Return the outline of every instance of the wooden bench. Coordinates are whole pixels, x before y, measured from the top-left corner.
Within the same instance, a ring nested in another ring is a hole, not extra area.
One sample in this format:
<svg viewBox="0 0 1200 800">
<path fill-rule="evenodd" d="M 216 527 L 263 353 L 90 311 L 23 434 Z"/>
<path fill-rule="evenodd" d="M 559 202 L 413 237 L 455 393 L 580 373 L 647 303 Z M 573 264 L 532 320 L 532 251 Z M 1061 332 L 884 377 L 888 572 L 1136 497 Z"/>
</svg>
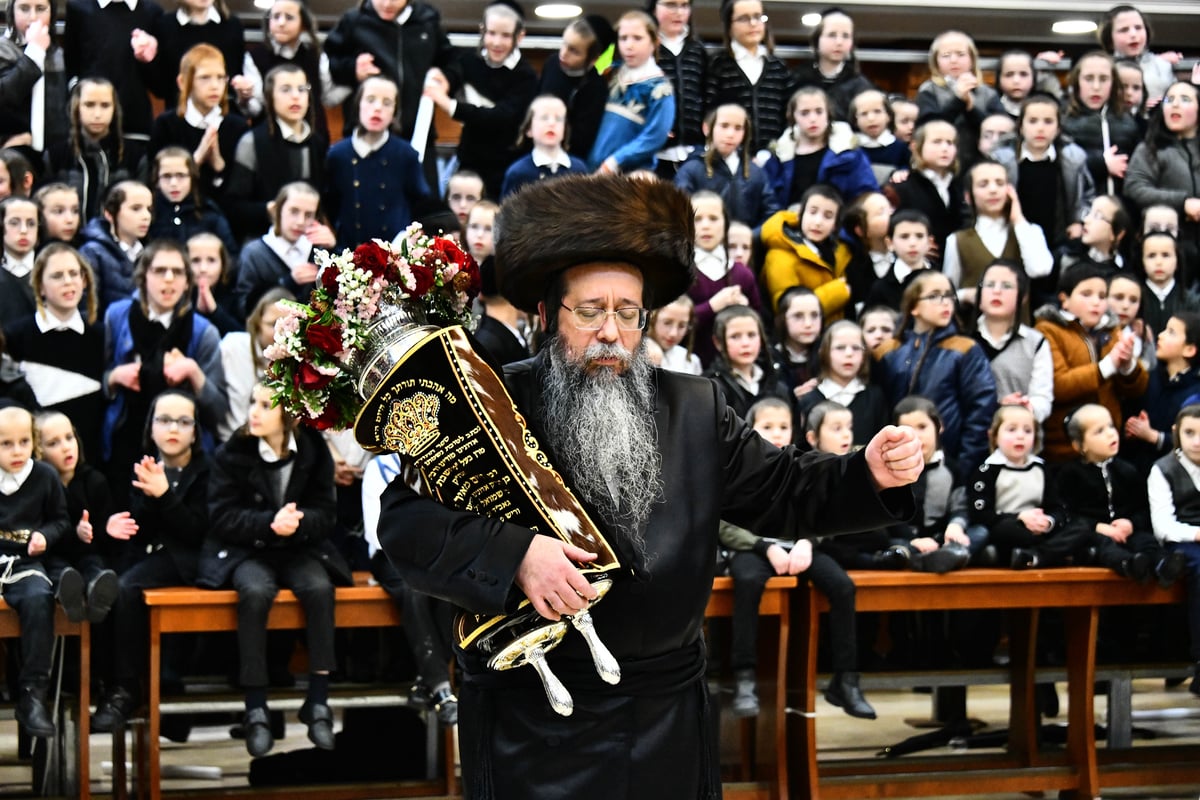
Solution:
<svg viewBox="0 0 1200 800">
<path fill-rule="evenodd" d="M 1100 568 L 1064 568 L 1045 570 L 970 569 L 946 574 L 851 571 L 857 590 L 857 610 L 865 612 L 964 609 L 1004 609 L 1010 612 L 1010 712 L 1008 752 L 935 758 L 911 757 L 902 759 L 818 762 L 815 708 L 817 679 L 816 662 L 819 613 L 829 607 L 825 598 L 807 582 L 798 589 L 800 635 L 794 638 L 789 685 L 802 715 L 788 717 L 789 750 L 800 768 L 794 770 L 792 790 L 801 800 L 1014 792 L 1060 792 L 1066 798 L 1098 798 L 1101 787 L 1200 781 L 1200 763 L 1193 748 L 1155 747 L 1144 756 L 1131 750 L 1097 752 L 1094 727 L 1094 697 L 1096 637 L 1101 606 L 1178 603 L 1183 597 L 1182 585 L 1166 591 L 1154 585 L 1142 586 Z M 1060 607 L 1065 615 L 1068 740 L 1065 752 L 1043 752 L 1038 746 L 1038 722 L 1034 694 L 1036 682 L 1035 649 L 1039 609 Z"/>
<path fill-rule="evenodd" d="M 158 800 L 162 795 L 160 755 L 161 711 L 159 704 L 161 692 L 161 648 L 163 634 L 237 631 L 237 593 L 233 590 L 210 590 L 180 587 L 145 590 L 144 596 L 149 612 L 149 675 L 147 723 L 136 744 L 135 775 L 138 797 Z M 355 586 L 336 588 L 335 623 L 337 628 L 393 627 L 401 624 L 401 612 L 382 588 L 368 583 L 369 573 L 355 573 Z M 388 785 L 387 794 L 393 797 L 424 797 L 434 795 L 455 795 L 457 791 L 452 729 L 447 729 L 444 738 L 442 775 L 434 780 Z M 268 629 L 304 629 L 305 613 L 291 590 L 280 590 L 268 618 Z M 313 796 L 346 798 L 379 796 L 379 785 L 357 787 L 313 787 Z M 219 795 L 224 798 L 261 796 L 269 790 L 248 788 L 242 795 L 224 790 Z M 284 787 L 278 793 L 293 797 L 305 793 L 304 787 Z"/>
<path fill-rule="evenodd" d="M 90 624 L 69 622 L 61 606 L 55 603 L 55 637 L 74 637 L 79 639 L 79 683 L 73 720 L 65 713 L 60 713 L 56 721 L 57 735 L 46 743 L 56 751 L 48 757 L 56 762 L 57 786 L 50 787 L 53 791 L 84 800 L 90 799 L 90 754 L 88 733 L 90 726 Z M 0 638 L 15 639 L 20 638 L 20 625 L 17 612 L 0 599 Z"/>
<path fill-rule="evenodd" d="M 786 713 L 787 663 L 791 623 L 790 608 L 792 599 L 791 595 L 798 583 L 797 578 L 788 576 L 768 578 L 760 604 L 759 615 L 777 620 L 778 649 L 773 671 L 764 664 L 760 665 L 760 674 L 769 675 L 774 684 L 773 701 L 769 706 L 771 719 L 769 725 L 774 744 L 774 774 L 771 781 L 751 781 L 756 755 L 755 718 L 741 720 L 741 743 L 742 781 L 735 784 L 725 784 L 724 791 L 725 800 L 750 800 L 754 798 L 786 798 L 789 781 L 786 736 Z M 721 575 L 714 579 L 712 591 L 706 610 L 706 618 L 733 617 L 733 578 Z"/>
</svg>

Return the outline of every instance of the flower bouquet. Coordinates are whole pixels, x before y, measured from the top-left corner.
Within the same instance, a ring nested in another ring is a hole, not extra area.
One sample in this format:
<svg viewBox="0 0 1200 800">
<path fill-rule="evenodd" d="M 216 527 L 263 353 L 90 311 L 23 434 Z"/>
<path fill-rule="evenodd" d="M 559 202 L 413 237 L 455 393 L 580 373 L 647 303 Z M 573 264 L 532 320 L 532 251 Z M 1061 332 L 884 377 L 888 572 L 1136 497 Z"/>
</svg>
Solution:
<svg viewBox="0 0 1200 800">
<path fill-rule="evenodd" d="M 265 382 L 285 408 L 302 423 L 320 429 L 351 427 L 366 397 L 362 377 L 369 352 L 403 320 L 422 326 L 426 321 L 471 326 L 470 303 L 481 287 L 479 269 L 473 258 L 450 239 L 429 236 L 415 222 L 393 243 L 374 240 L 337 255 L 317 250 L 318 280 L 308 303 L 280 301 L 286 313 L 276 321 L 275 342 L 264 351 L 270 361 Z"/>
</svg>

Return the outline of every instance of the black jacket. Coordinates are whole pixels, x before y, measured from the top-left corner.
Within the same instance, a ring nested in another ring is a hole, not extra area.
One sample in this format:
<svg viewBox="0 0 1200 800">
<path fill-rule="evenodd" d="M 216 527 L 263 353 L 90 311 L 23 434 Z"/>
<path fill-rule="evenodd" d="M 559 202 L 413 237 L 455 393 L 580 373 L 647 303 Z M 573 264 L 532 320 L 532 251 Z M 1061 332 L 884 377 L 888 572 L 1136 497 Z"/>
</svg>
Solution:
<svg viewBox="0 0 1200 800">
<path fill-rule="evenodd" d="M 179 573 L 188 584 L 195 583 L 202 542 L 209 529 L 208 494 L 210 463 L 202 450 L 195 448 L 190 462 L 182 471 L 177 484 L 160 497 L 151 497 L 136 489 L 130 490 L 130 513 L 140 528 L 131 543 L 139 554 L 144 554 L 149 549 L 162 549 L 167 552 Z"/>
<path fill-rule="evenodd" d="M 276 502 L 270 466 L 259 455 L 257 437 L 236 434 L 218 450 L 212 464 L 208 495 L 209 511 L 212 524 L 204 539 L 198 585 L 216 589 L 227 584 L 236 566 L 263 550 L 290 550 L 306 553 L 322 561 L 336 585 L 351 585 L 352 579 L 349 567 L 329 539 L 336 521 L 336 499 L 334 490 L 332 458 L 323 438 L 311 428 L 298 428 L 295 433 L 297 445 L 292 472 L 283 496 L 283 503 L 294 502 L 304 515 L 296 532 L 289 537 L 277 536 L 269 527 L 282 503 Z"/>
</svg>

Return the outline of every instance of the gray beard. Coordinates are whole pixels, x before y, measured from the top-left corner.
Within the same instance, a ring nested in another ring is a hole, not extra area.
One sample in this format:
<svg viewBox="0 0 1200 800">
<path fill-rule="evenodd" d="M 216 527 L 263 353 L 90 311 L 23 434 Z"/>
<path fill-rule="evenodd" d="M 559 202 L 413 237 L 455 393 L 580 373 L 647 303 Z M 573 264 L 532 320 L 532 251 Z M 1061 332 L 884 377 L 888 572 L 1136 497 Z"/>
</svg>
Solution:
<svg viewBox="0 0 1200 800">
<path fill-rule="evenodd" d="M 553 453 L 556 467 L 564 473 L 576 494 L 599 512 L 603 521 L 622 538 L 631 543 L 644 562 L 647 558 L 643 530 L 653 505 L 662 499 L 661 461 L 653 412 L 654 392 L 653 367 L 640 346 L 633 354 L 618 345 L 595 344 L 586 351 L 580 364 L 569 355 L 557 334 L 546 341 L 549 359 L 543 385 L 544 397 L 543 423 L 548 449 Z M 619 357 L 625 368 L 621 374 L 603 366 L 590 373 L 583 366 L 590 358 Z"/>
</svg>

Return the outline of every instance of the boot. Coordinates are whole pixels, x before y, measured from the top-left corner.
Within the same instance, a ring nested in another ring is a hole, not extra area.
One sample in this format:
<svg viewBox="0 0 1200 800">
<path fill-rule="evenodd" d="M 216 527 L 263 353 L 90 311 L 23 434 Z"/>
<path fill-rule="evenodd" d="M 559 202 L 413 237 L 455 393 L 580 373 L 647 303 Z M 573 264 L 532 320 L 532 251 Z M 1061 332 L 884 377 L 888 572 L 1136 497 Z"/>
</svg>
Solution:
<svg viewBox="0 0 1200 800">
<path fill-rule="evenodd" d="M 97 711 L 91 718 L 91 732 L 110 733 L 123 729 L 128 719 L 136 710 L 137 704 L 131 693 L 121 687 L 117 686 L 101 700 L 97 707 Z"/>
<path fill-rule="evenodd" d="M 458 716 L 458 700 L 456 696 L 447 685 L 437 690 L 432 696 L 431 705 L 435 712 L 441 725 L 445 727 L 451 727 L 457 724 Z"/>
<path fill-rule="evenodd" d="M 841 708 L 851 716 L 864 719 L 876 719 L 876 713 L 872 706 L 867 702 L 859 687 L 859 672 L 835 672 L 824 694 L 825 699 L 832 704 Z"/>
<path fill-rule="evenodd" d="M 85 621 L 86 613 L 84 594 L 84 582 L 81 574 L 75 568 L 67 567 L 61 574 L 58 581 L 57 598 L 64 610 L 69 621 L 73 623 L 79 623 Z"/>
<path fill-rule="evenodd" d="M 25 728 L 29 735 L 38 738 L 47 738 L 55 736 L 56 728 L 49 712 L 45 705 L 44 692 L 39 688 L 27 686 L 21 688 L 16 707 L 15 714 L 17 721 Z"/>
<path fill-rule="evenodd" d="M 1131 579 L 1142 585 L 1147 584 L 1155 567 L 1148 553 L 1141 552 L 1121 560 L 1116 569 L 1121 576 Z"/>
<path fill-rule="evenodd" d="M 732 705 L 732 712 L 735 717 L 750 717 L 757 716 L 759 712 L 759 704 L 756 692 L 756 674 L 754 670 L 738 670 L 735 674 L 735 692 Z"/>
</svg>

